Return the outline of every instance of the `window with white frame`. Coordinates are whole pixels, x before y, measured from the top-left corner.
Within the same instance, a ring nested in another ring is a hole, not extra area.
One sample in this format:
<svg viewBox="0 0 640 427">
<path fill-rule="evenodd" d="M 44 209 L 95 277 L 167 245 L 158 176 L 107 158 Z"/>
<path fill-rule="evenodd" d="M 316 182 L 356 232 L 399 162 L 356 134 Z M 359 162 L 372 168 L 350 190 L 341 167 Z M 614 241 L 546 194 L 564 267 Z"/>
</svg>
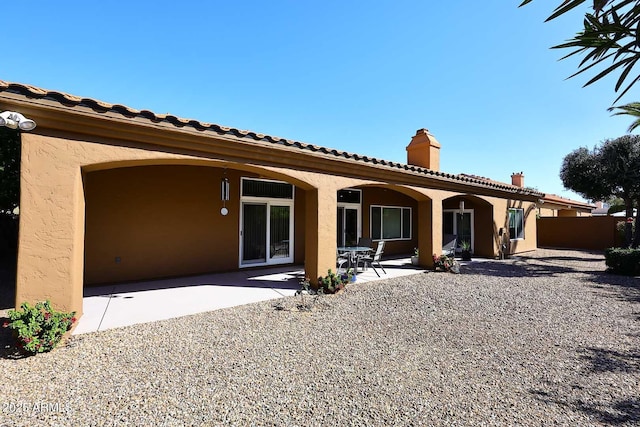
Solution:
<svg viewBox="0 0 640 427">
<path fill-rule="evenodd" d="M 511 240 L 518 239 L 524 239 L 524 210 L 520 208 L 510 208 L 509 211 L 509 235 Z"/>
<path fill-rule="evenodd" d="M 412 237 L 412 212 L 410 207 L 400 207 L 380 206 L 372 205 L 370 209 L 370 218 L 371 238 L 374 240 L 410 240 Z"/>
</svg>

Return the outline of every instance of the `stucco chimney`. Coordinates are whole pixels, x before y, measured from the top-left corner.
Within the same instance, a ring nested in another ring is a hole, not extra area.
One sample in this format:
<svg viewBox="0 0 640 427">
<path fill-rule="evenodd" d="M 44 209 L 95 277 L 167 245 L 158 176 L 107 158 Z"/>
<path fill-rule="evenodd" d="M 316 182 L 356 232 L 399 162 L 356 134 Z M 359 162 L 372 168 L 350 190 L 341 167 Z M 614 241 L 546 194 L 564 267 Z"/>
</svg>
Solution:
<svg viewBox="0 0 640 427">
<path fill-rule="evenodd" d="M 406 147 L 407 153 L 407 162 L 408 164 L 425 168 L 438 171 L 439 169 L 439 157 L 440 145 L 433 135 L 431 135 L 427 129 L 424 128 L 417 130 L 416 135 L 412 137 L 410 144 Z"/>
<path fill-rule="evenodd" d="M 519 187 L 524 188 L 524 176 L 523 172 L 518 172 L 520 173 L 513 173 L 511 176 L 512 181 L 512 185 Z"/>
</svg>

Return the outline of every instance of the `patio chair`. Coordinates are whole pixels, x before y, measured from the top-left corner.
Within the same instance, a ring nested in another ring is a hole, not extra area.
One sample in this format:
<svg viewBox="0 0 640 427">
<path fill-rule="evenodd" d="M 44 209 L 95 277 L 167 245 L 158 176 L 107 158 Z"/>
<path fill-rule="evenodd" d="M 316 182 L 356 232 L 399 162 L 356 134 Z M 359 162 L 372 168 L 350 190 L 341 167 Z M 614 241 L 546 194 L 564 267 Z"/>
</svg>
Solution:
<svg viewBox="0 0 640 427">
<path fill-rule="evenodd" d="M 455 252 L 457 244 L 457 235 L 453 234 L 444 234 L 443 239 L 442 254 L 451 257 L 455 256 Z"/>
<path fill-rule="evenodd" d="M 373 255 L 363 256 L 358 259 L 358 263 L 363 262 L 365 269 L 367 265 L 371 266 L 378 277 L 381 277 L 375 267 L 376 264 L 380 269 L 381 268 L 385 275 L 387 274 L 380 262 L 384 249 L 385 241 L 379 241 L 375 252 Z"/>
<path fill-rule="evenodd" d="M 340 273 L 340 271 L 343 267 L 345 263 L 349 265 L 351 265 L 351 253 L 343 253 L 337 252 L 337 259 L 336 263 L 337 267 L 337 273 Z M 346 272 L 347 270 L 348 269 L 343 270 Z"/>
<path fill-rule="evenodd" d="M 360 237 L 358 241 L 358 242 L 357 246 L 362 247 L 372 247 L 372 239 L 367 237 Z"/>
</svg>

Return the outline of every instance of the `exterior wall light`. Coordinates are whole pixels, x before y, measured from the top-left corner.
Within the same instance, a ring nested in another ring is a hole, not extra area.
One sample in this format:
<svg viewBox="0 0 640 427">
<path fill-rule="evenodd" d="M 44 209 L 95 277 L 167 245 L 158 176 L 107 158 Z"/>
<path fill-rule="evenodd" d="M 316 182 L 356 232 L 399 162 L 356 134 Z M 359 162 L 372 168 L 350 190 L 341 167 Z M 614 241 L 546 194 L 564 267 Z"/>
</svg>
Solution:
<svg viewBox="0 0 640 427">
<path fill-rule="evenodd" d="M 222 179 L 221 188 L 221 197 L 222 201 L 229 201 L 230 195 L 230 190 L 229 181 L 226 177 Z"/>
<path fill-rule="evenodd" d="M 226 207 L 226 201 L 229 201 L 230 197 L 230 187 L 228 178 L 226 176 L 226 169 L 225 171 L 225 175 L 221 183 L 221 199 L 223 202 L 223 206 L 221 210 L 221 215 L 226 216 L 229 212 L 227 208 Z"/>
<path fill-rule="evenodd" d="M 25 131 L 29 131 L 35 129 L 36 123 L 32 120 L 27 118 L 20 113 L 8 111 L 3 111 L 5 112 L 0 113 L 0 126 L 5 126 L 11 129 L 18 129 Z"/>
</svg>

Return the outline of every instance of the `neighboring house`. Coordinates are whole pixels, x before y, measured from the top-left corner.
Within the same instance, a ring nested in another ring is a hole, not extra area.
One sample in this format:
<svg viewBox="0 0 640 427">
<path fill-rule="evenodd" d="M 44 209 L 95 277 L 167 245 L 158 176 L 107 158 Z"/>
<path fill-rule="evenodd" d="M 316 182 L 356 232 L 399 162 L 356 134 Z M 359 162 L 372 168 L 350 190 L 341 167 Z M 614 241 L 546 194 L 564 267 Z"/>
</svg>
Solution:
<svg viewBox="0 0 640 427">
<path fill-rule="evenodd" d="M 592 216 L 607 216 L 620 217 L 624 218 L 626 216 L 626 212 L 624 209 L 620 211 L 609 214 L 610 205 L 605 202 L 600 201 L 595 203 L 596 210 L 595 208 L 592 212 Z M 634 207 L 633 212 L 633 217 L 637 217 L 637 211 Z"/>
<path fill-rule="evenodd" d="M 354 244 L 360 236 L 386 241 L 385 255 L 408 254 L 419 247 L 421 266 L 432 266 L 432 253 L 441 253 L 443 234 L 456 233 L 460 240 L 470 240 L 475 256 L 495 257 L 506 238 L 510 254 L 536 249 L 536 208 L 543 194 L 532 189 L 439 171 L 440 143 L 425 129 L 419 129 L 407 147 L 407 165 L 252 132 L 125 107 L 30 86 L 0 81 L 0 110 L 17 111 L 38 123 L 35 129 L 21 134 L 21 178 L 20 229 L 16 292 L 16 302 L 50 299 L 59 309 L 81 312 L 84 286 L 293 263 L 304 264 L 307 276 L 313 279 L 335 267 L 337 246 Z"/>
<path fill-rule="evenodd" d="M 595 203 L 595 209 L 591 211 L 592 216 L 604 216 L 608 215 L 608 211 L 610 207 L 609 203 L 603 202 L 604 201 L 599 201 Z"/>
<path fill-rule="evenodd" d="M 596 208 L 596 206 L 592 204 L 568 199 L 552 194 L 545 194 L 539 208 L 539 217 L 588 217 L 593 215 L 592 213 Z"/>
</svg>

